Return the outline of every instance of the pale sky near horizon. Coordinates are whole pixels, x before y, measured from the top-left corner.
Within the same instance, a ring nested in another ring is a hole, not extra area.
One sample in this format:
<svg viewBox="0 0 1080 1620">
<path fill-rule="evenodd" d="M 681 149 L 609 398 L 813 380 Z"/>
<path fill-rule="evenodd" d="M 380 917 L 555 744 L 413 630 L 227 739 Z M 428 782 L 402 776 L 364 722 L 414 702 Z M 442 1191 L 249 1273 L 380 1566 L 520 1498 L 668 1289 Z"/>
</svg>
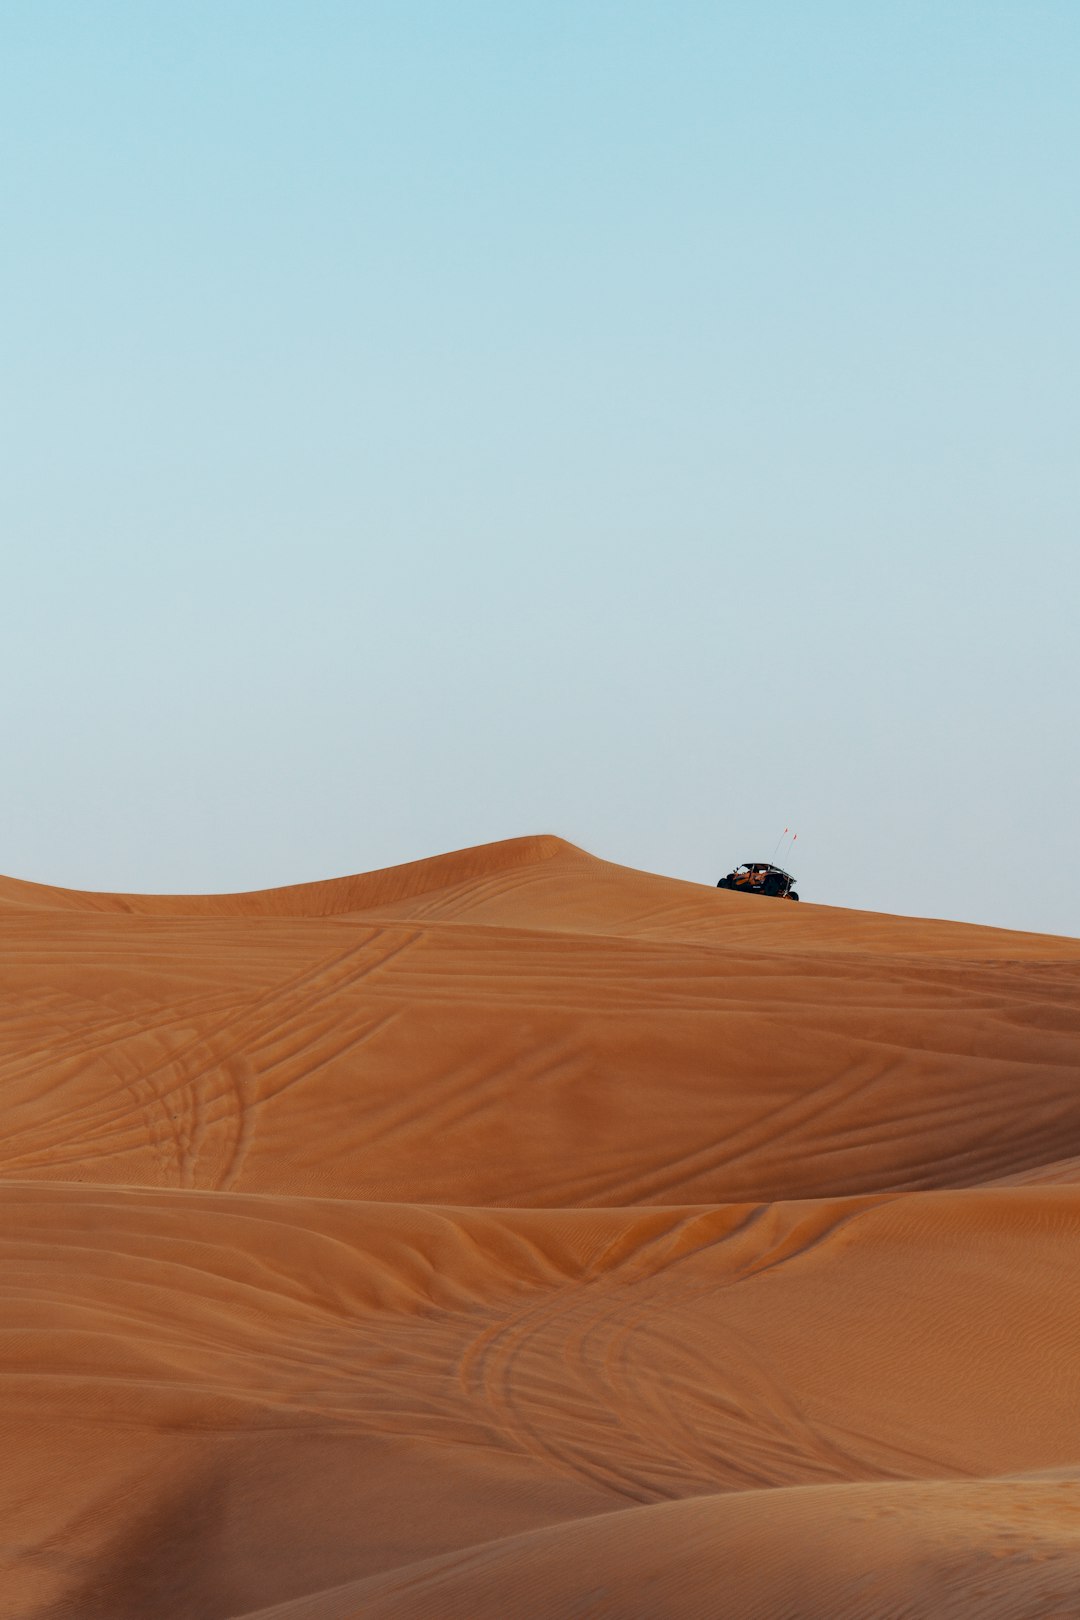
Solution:
<svg viewBox="0 0 1080 1620">
<path fill-rule="evenodd" d="M 1071 3 L 697 3 L 693 0 L 191 1 L 7 0 L 0 7 L 2 726 L 2 872 L 44 882 L 127 890 L 238 890 L 343 874 L 517 834 L 552 831 L 613 860 L 707 883 L 795 827 L 802 899 L 1080 934 L 1077 795 L 1080 212 L 1080 8 Z"/>
</svg>

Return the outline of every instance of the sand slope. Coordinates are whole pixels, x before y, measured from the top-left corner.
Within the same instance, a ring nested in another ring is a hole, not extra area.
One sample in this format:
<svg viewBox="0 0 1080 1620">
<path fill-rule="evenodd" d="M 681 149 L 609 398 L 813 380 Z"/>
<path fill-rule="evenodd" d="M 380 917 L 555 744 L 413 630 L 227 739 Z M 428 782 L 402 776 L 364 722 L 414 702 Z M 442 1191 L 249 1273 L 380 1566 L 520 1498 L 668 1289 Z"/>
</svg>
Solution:
<svg viewBox="0 0 1080 1620">
<path fill-rule="evenodd" d="M 0 1146 L 0 1477 L 4 1515 L 0 1616 L 94 1620 L 399 1617 L 1064 1615 L 1080 1614 L 1080 1296 L 1072 1281 L 1080 1217 L 1080 942 L 759 900 L 616 868 L 555 839 L 533 837 L 344 880 L 241 896 L 87 896 L 7 879 L 0 883 L 0 1082 L 5 1128 Z"/>
</svg>

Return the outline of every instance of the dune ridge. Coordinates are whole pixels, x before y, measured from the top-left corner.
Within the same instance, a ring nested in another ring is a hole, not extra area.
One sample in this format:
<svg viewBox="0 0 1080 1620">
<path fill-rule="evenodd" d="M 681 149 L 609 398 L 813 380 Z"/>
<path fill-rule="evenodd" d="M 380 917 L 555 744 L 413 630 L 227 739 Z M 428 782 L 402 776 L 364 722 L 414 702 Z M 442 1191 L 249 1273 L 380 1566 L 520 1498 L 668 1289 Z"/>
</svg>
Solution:
<svg viewBox="0 0 1080 1620">
<path fill-rule="evenodd" d="M 1062 1616 L 1080 1613 L 1080 1299 L 1070 1277 L 1080 1226 L 1080 941 L 755 899 L 616 867 L 552 836 L 509 840 L 369 874 L 239 896 L 104 896 L 0 879 L 0 1073 L 6 1125 L 0 1150 L 4 1542 L 0 1613 L 32 1620 L 301 1620 L 772 1616 Z"/>
<path fill-rule="evenodd" d="M 330 916 L 384 903 L 393 904 L 526 866 L 556 857 L 588 856 L 552 834 L 522 837 L 453 852 L 363 874 L 254 891 L 203 895 L 124 894 L 73 890 L 0 877 L 0 903 L 36 909 L 86 910 L 156 916 L 259 916 L 304 917 Z"/>
</svg>

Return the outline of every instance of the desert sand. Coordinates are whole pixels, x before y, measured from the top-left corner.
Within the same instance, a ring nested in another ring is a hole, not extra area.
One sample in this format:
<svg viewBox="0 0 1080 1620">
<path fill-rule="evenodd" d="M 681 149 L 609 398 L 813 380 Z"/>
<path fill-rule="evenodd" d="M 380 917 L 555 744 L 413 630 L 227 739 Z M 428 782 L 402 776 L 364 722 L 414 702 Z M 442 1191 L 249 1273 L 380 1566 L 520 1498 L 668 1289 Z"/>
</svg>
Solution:
<svg viewBox="0 0 1080 1620">
<path fill-rule="evenodd" d="M 537 836 L 361 876 L 252 894 L 194 897 L 89 894 L 0 879 L 0 949 L 3 955 L 0 1358 L 1 1616 L 29 1620 L 540 1620 L 729 1620 L 1080 1616 L 1080 941 L 748 897 L 616 867 L 554 838 Z"/>
</svg>

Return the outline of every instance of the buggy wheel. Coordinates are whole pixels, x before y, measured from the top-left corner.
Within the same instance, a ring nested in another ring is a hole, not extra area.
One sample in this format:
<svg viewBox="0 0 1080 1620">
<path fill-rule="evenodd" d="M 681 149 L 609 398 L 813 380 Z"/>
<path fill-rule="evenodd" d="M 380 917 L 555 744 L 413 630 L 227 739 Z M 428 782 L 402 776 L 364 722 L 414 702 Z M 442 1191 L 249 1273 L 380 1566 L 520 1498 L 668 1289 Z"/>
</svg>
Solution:
<svg viewBox="0 0 1080 1620">
<path fill-rule="evenodd" d="M 789 891 L 788 898 L 795 901 L 799 901 L 799 897 L 798 893 L 793 890 Z"/>
</svg>

